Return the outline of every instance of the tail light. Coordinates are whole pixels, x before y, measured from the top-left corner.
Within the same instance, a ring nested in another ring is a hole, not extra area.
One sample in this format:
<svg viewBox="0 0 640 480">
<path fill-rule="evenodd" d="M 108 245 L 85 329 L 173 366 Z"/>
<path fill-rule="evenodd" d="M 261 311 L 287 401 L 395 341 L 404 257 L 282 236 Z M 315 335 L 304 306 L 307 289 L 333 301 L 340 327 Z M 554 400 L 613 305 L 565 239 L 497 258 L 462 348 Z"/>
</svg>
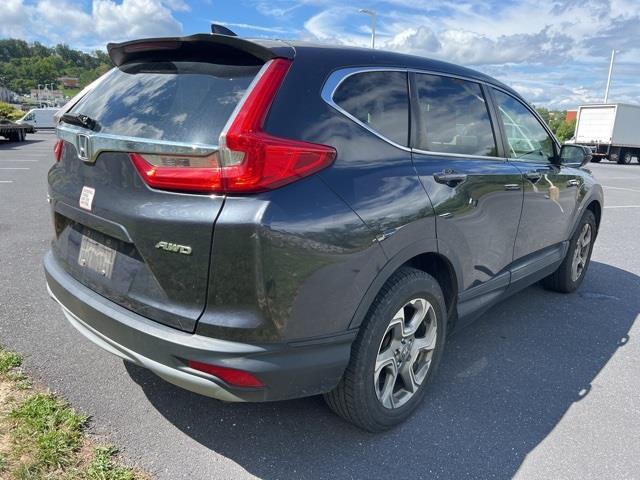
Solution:
<svg viewBox="0 0 640 480">
<path fill-rule="evenodd" d="M 58 139 L 54 146 L 53 153 L 54 151 L 54 157 L 56 162 L 59 162 L 61 158 L 63 150 L 64 145 L 64 141 L 62 139 Z"/>
<path fill-rule="evenodd" d="M 277 188 L 312 174 L 332 164 L 337 154 L 333 147 L 307 142 L 277 137 L 263 131 L 264 121 L 275 96 L 292 62 L 284 59 L 274 59 L 262 72 L 244 100 L 235 111 L 230 124 L 222 133 L 219 140 L 219 151 L 208 157 L 150 155 L 133 153 L 129 155 L 144 180 L 152 187 L 169 190 L 215 193 L 254 193 Z"/>
<path fill-rule="evenodd" d="M 189 360 L 187 365 L 191 368 L 206 373 L 210 374 L 219 378 L 229 385 L 240 387 L 248 387 L 259 388 L 264 387 L 264 384 L 258 379 L 250 373 L 245 371 L 231 368 L 213 365 L 193 360 Z"/>
</svg>

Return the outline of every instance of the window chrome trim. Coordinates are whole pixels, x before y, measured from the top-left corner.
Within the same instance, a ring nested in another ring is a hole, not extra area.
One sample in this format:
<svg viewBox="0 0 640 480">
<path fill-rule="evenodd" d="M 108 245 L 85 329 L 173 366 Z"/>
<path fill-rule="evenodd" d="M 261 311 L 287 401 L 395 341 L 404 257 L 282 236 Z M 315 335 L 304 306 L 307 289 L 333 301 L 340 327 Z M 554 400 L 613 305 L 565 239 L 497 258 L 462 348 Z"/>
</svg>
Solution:
<svg viewBox="0 0 640 480">
<path fill-rule="evenodd" d="M 413 148 L 412 152 L 417 154 L 435 156 L 440 156 L 458 158 L 469 158 L 487 160 L 501 161 L 505 161 L 509 160 L 505 157 L 497 156 L 490 156 L 476 155 L 464 154 L 445 152 L 433 151 L 429 151 Z"/>
<path fill-rule="evenodd" d="M 80 152 L 79 138 L 88 138 L 89 151 L 86 159 L 78 157 L 86 163 L 95 163 L 96 159 L 100 153 L 109 151 L 116 152 L 132 152 L 152 154 L 156 154 L 206 156 L 215 153 L 220 149 L 217 145 L 199 144 L 193 144 L 155 139 L 147 139 L 139 137 L 132 137 L 95 132 L 81 127 L 64 123 L 59 123 L 56 129 L 57 137 L 73 144 L 78 152 Z"/>
<path fill-rule="evenodd" d="M 351 120 L 387 143 L 404 151 L 417 153 L 423 155 L 454 157 L 458 158 L 462 157 L 488 160 L 507 161 L 507 157 L 458 154 L 449 152 L 427 151 L 398 144 L 371 128 L 335 103 L 333 96 L 342 83 L 349 77 L 355 74 L 370 72 L 402 72 L 432 75 L 458 79 L 495 88 L 510 93 L 505 90 L 491 83 L 480 79 L 442 72 L 430 70 L 423 70 L 414 68 L 410 68 L 375 66 L 367 66 L 365 67 L 352 67 L 339 69 L 332 72 L 327 79 L 324 84 L 321 91 L 321 96 L 324 101 L 333 108 Z M 487 105 L 491 100 L 485 97 L 484 100 Z M 409 98 L 409 108 L 411 111 L 411 98 Z M 497 144 L 498 139 L 494 131 L 494 135 Z"/>
</svg>

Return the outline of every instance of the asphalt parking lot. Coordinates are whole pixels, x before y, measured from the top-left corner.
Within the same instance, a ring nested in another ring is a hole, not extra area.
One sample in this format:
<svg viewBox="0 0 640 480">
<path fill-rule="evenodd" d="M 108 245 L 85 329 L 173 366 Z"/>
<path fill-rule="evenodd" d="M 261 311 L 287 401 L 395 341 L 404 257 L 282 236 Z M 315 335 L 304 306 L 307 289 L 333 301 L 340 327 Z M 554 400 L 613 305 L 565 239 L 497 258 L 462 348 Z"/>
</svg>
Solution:
<svg viewBox="0 0 640 480">
<path fill-rule="evenodd" d="M 121 447 L 124 456 L 160 479 L 263 478 L 512 478 L 640 478 L 640 206 L 640 165 L 590 164 L 605 191 L 606 206 L 590 269 L 578 294 L 558 295 L 534 286 L 498 305 L 449 341 L 440 370 L 425 402 L 409 422 L 384 435 L 365 434 L 331 414 L 320 397 L 267 404 L 226 404 L 175 388 L 144 370 L 128 365 L 85 340 L 67 323 L 58 307 L 47 296 L 41 261 L 53 232 L 46 197 L 46 173 L 52 161 L 53 134 L 37 133 L 20 145 L 0 141 L 0 344 L 26 355 L 25 367 L 37 378 L 93 417 L 93 433 Z"/>
</svg>

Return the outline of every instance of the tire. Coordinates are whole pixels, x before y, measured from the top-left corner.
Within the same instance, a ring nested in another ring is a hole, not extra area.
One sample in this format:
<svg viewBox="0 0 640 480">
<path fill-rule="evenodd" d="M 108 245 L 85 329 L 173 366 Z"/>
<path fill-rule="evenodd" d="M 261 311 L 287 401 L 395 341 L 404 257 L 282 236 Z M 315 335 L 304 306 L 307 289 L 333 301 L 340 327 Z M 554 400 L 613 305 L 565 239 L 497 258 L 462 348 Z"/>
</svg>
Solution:
<svg viewBox="0 0 640 480">
<path fill-rule="evenodd" d="M 594 163 L 600 163 L 602 161 L 602 157 L 592 157 L 592 158 L 591 162 Z"/>
<path fill-rule="evenodd" d="M 421 270 L 402 267 L 386 282 L 367 313 L 351 351 L 351 359 L 339 384 L 323 397 L 332 411 L 362 429 L 372 432 L 379 432 L 390 429 L 407 419 L 421 402 L 442 355 L 446 334 L 446 311 L 444 299 L 440 286 L 434 278 Z M 414 329 L 413 341 L 404 335 Z M 402 378 L 410 378 L 413 389 Z M 376 362 L 382 363 L 382 367 L 376 370 Z M 402 310 L 404 317 L 398 316 Z"/>
<path fill-rule="evenodd" d="M 597 227 L 594 214 L 588 209 L 584 214 L 577 229 L 571 239 L 568 251 L 563 261 L 556 271 L 542 280 L 543 286 L 550 290 L 562 293 L 572 293 L 580 286 L 586 274 L 589 265 L 594 243 L 597 233 Z M 584 241 L 584 232 L 588 227 L 589 239 L 588 245 L 583 245 Z M 575 267 L 574 262 L 576 255 L 580 255 L 581 259 L 578 263 L 582 265 L 581 269 Z M 579 248 L 581 253 L 576 253 Z"/>
<path fill-rule="evenodd" d="M 631 151 L 629 150 L 624 150 L 620 152 L 618 163 L 621 164 L 630 164 L 633 156 Z"/>
</svg>

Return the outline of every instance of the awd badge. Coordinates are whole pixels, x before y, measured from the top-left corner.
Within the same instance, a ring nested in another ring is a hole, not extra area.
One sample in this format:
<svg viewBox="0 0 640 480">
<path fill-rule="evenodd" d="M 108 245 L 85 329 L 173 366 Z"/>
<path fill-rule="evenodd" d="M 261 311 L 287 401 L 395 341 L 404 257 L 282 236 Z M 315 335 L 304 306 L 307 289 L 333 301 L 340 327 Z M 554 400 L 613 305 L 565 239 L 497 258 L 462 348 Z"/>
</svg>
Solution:
<svg viewBox="0 0 640 480">
<path fill-rule="evenodd" d="M 159 241 L 155 246 L 155 248 L 160 249 L 171 252 L 178 253 L 186 255 L 190 255 L 192 253 L 192 249 L 190 246 L 182 245 L 177 244 L 163 241 Z"/>
</svg>

